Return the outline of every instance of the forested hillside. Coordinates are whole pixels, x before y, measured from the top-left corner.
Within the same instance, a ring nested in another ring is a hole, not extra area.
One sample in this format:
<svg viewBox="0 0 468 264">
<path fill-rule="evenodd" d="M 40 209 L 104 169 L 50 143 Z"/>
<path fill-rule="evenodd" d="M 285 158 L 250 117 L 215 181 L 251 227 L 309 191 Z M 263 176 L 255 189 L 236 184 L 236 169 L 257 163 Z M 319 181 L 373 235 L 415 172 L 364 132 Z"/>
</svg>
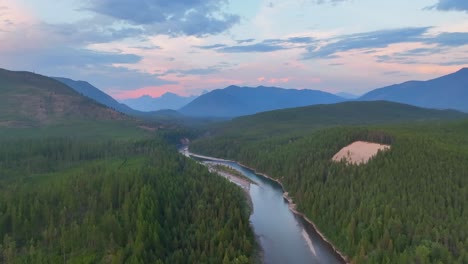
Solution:
<svg viewBox="0 0 468 264">
<path fill-rule="evenodd" d="M 226 136 L 220 135 L 197 140 L 191 146 L 191 151 L 212 156 L 237 160 L 282 181 L 286 189 L 297 204 L 300 211 L 304 212 L 337 247 L 342 250 L 356 263 L 468 263 L 468 121 L 452 123 L 425 123 L 408 125 L 364 126 L 326 128 L 300 136 L 286 132 L 274 137 L 255 138 L 230 135 Z M 391 144 L 391 150 L 379 154 L 367 164 L 359 166 L 332 162 L 330 158 L 343 147 L 357 140 Z M 247 130 L 246 134 L 258 134 Z"/>
<path fill-rule="evenodd" d="M 81 95 L 62 83 L 51 78 L 29 72 L 23 72 L 11 71 L 0 69 L 0 127 L 15 128 L 31 128 L 42 127 L 59 124 L 65 124 L 80 121 L 116 121 L 129 120 L 130 118 L 124 115 Z"/>
<path fill-rule="evenodd" d="M 110 108 L 125 114 L 132 115 L 137 115 L 140 113 L 131 108 L 124 104 L 120 103 L 110 96 L 89 83 L 85 81 L 76 81 L 68 78 L 58 77 L 51 77 L 54 79 L 66 85 L 74 90 L 78 93 L 85 96 Z"/>
<path fill-rule="evenodd" d="M 275 136 L 298 134 L 308 133 L 313 130 L 336 125 L 379 124 L 432 121 L 443 120 L 452 120 L 468 118 L 468 114 L 463 113 L 451 110 L 439 110 L 422 108 L 404 104 L 385 101 L 372 101 L 368 102 L 346 102 L 328 105 L 315 105 L 303 107 L 285 109 L 260 113 L 253 115 L 236 118 L 231 121 L 214 125 L 210 131 L 211 134 L 216 134 L 258 139 Z"/>
<path fill-rule="evenodd" d="M 242 191 L 222 178 L 209 173 L 204 167 L 180 155 L 160 140 L 126 141 L 54 138 L 44 139 L 0 141 L 0 263 L 252 263 L 254 259 L 255 244 L 253 234 L 249 226 L 249 210 Z"/>
</svg>

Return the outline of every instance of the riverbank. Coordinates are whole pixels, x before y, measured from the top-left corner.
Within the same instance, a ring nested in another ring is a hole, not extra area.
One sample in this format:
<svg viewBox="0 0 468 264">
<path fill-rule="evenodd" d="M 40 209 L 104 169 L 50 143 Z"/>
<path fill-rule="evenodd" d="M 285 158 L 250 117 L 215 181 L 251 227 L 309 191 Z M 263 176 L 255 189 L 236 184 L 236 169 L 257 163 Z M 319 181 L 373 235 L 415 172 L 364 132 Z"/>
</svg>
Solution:
<svg viewBox="0 0 468 264">
<path fill-rule="evenodd" d="M 192 153 L 189 152 L 187 147 L 179 150 L 185 157 L 192 157 L 210 160 L 212 161 L 207 162 L 199 162 L 207 167 L 208 167 L 209 171 L 218 174 L 218 175 L 227 179 L 231 182 L 239 186 L 243 191 L 249 210 L 250 215 L 253 215 L 254 209 L 252 198 L 250 194 L 250 184 L 257 184 L 249 179 L 249 181 L 227 172 L 221 171 L 215 168 L 214 164 L 225 165 L 221 162 L 235 162 L 231 161 L 209 157 Z M 256 257 L 255 263 L 259 264 L 263 263 L 264 255 L 264 251 L 260 243 L 260 238 L 255 233 L 256 251 L 255 253 Z M 254 228 L 250 222 L 250 224 L 253 230 Z M 229 168 L 234 170 L 234 168 L 230 167 Z"/>
<path fill-rule="evenodd" d="M 250 196 L 249 189 L 250 191 L 250 184 L 254 184 L 250 182 L 233 174 L 223 171 L 220 170 L 213 166 L 215 164 L 221 164 L 223 163 L 211 162 L 203 162 L 204 165 L 208 167 L 209 171 L 217 174 L 227 179 L 231 182 L 239 186 L 243 190 L 250 209 L 250 214 L 252 214 L 254 209 L 252 200 Z"/>
<path fill-rule="evenodd" d="M 221 159 L 214 158 L 196 154 L 190 153 L 187 148 L 187 153 L 195 157 L 200 157 L 200 158 L 217 160 L 225 162 L 233 162 L 239 164 L 239 165 L 252 171 L 256 174 L 277 183 L 282 189 L 283 193 L 283 197 L 288 203 L 289 210 L 295 215 L 303 219 L 320 238 L 330 249 L 337 257 L 341 259 L 343 263 L 350 263 L 348 257 L 333 245 L 310 219 L 306 217 L 303 213 L 297 211 L 296 205 L 293 200 L 285 190 L 284 186 L 283 186 L 282 182 L 277 179 L 273 178 L 266 174 L 259 172 L 252 168 L 236 161 Z"/>
<path fill-rule="evenodd" d="M 289 193 L 285 191 L 284 184 L 283 186 L 282 182 L 266 174 L 256 171 L 255 168 L 252 168 L 236 161 L 233 161 L 244 167 L 251 170 L 256 174 L 278 183 L 281 187 L 283 191 L 283 195 L 284 199 L 288 202 L 290 210 L 296 215 L 302 217 L 307 223 L 311 225 L 312 228 L 317 234 L 334 252 L 336 254 L 342 259 L 344 263 L 350 263 L 349 258 L 342 252 L 332 244 L 318 228 L 313 221 L 312 221 L 305 215 L 301 212 L 297 211 L 297 206 L 289 195 Z"/>
</svg>

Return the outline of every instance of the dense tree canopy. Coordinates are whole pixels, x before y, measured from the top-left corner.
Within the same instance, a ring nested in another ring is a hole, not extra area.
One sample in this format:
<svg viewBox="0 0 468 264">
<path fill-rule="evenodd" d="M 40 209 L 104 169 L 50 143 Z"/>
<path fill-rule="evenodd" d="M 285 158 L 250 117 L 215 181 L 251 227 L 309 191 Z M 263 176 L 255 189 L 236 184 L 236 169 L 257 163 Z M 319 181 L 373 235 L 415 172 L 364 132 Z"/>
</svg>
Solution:
<svg viewBox="0 0 468 264">
<path fill-rule="evenodd" d="M 291 127 L 290 133 L 284 133 L 279 136 L 267 138 L 236 135 L 200 139 L 191 146 L 192 152 L 236 160 L 281 180 L 301 211 L 314 221 L 330 240 L 356 263 L 468 263 L 468 122 L 444 123 L 363 127 L 351 127 L 331 128 L 307 134 L 296 131 Z M 380 153 L 366 165 L 350 165 L 330 161 L 336 151 L 357 140 L 363 140 L 392 145 L 391 150 Z M 255 135 L 253 131 L 247 131 L 245 135 Z"/>
<path fill-rule="evenodd" d="M 0 142 L 0 263 L 7 263 L 250 263 L 254 262 L 255 244 L 253 234 L 249 225 L 249 210 L 242 191 L 222 178 L 209 173 L 204 167 L 182 156 L 159 140 L 131 142 L 80 140 L 58 139 L 37 139 Z"/>
</svg>

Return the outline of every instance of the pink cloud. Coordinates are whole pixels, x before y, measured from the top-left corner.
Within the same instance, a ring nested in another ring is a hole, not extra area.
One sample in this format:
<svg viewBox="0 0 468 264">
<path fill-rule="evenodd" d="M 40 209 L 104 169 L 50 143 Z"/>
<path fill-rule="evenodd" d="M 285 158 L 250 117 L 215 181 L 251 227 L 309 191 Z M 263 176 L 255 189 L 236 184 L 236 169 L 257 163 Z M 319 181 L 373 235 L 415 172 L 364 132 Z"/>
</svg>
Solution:
<svg viewBox="0 0 468 264">
<path fill-rule="evenodd" d="M 268 83 L 275 84 L 281 83 L 285 83 L 289 82 L 289 78 L 272 78 L 268 80 Z"/>
<path fill-rule="evenodd" d="M 256 79 L 260 82 L 262 82 L 267 78 L 264 77 L 260 77 Z"/>
</svg>

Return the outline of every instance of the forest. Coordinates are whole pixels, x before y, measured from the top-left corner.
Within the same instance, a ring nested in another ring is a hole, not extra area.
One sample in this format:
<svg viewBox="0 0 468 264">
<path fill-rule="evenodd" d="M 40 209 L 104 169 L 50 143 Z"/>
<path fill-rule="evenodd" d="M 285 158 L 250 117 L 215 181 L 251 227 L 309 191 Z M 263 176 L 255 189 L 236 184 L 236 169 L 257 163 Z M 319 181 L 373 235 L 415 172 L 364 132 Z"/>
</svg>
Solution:
<svg viewBox="0 0 468 264">
<path fill-rule="evenodd" d="M 292 125 L 282 133 L 264 138 L 255 129 L 267 129 L 259 123 L 243 134 L 226 133 L 198 139 L 191 146 L 191 152 L 238 161 L 280 180 L 301 211 L 319 227 L 329 240 L 348 256 L 353 263 L 468 263 L 468 121 L 452 122 L 425 122 L 397 125 L 368 125 L 325 128 L 305 131 Z M 357 140 L 361 140 L 391 145 L 391 150 L 380 153 L 366 165 L 350 165 L 331 161 L 332 156 L 343 147 Z"/>
<path fill-rule="evenodd" d="M 54 138 L 0 140 L 0 263 L 250 263 L 255 263 L 257 256 L 257 246 L 249 222 L 250 210 L 240 189 L 223 178 L 210 173 L 206 168 L 192 160 L 179 155 L 174 147 L 159 138 L 135 140 Z"/>
</svg>

